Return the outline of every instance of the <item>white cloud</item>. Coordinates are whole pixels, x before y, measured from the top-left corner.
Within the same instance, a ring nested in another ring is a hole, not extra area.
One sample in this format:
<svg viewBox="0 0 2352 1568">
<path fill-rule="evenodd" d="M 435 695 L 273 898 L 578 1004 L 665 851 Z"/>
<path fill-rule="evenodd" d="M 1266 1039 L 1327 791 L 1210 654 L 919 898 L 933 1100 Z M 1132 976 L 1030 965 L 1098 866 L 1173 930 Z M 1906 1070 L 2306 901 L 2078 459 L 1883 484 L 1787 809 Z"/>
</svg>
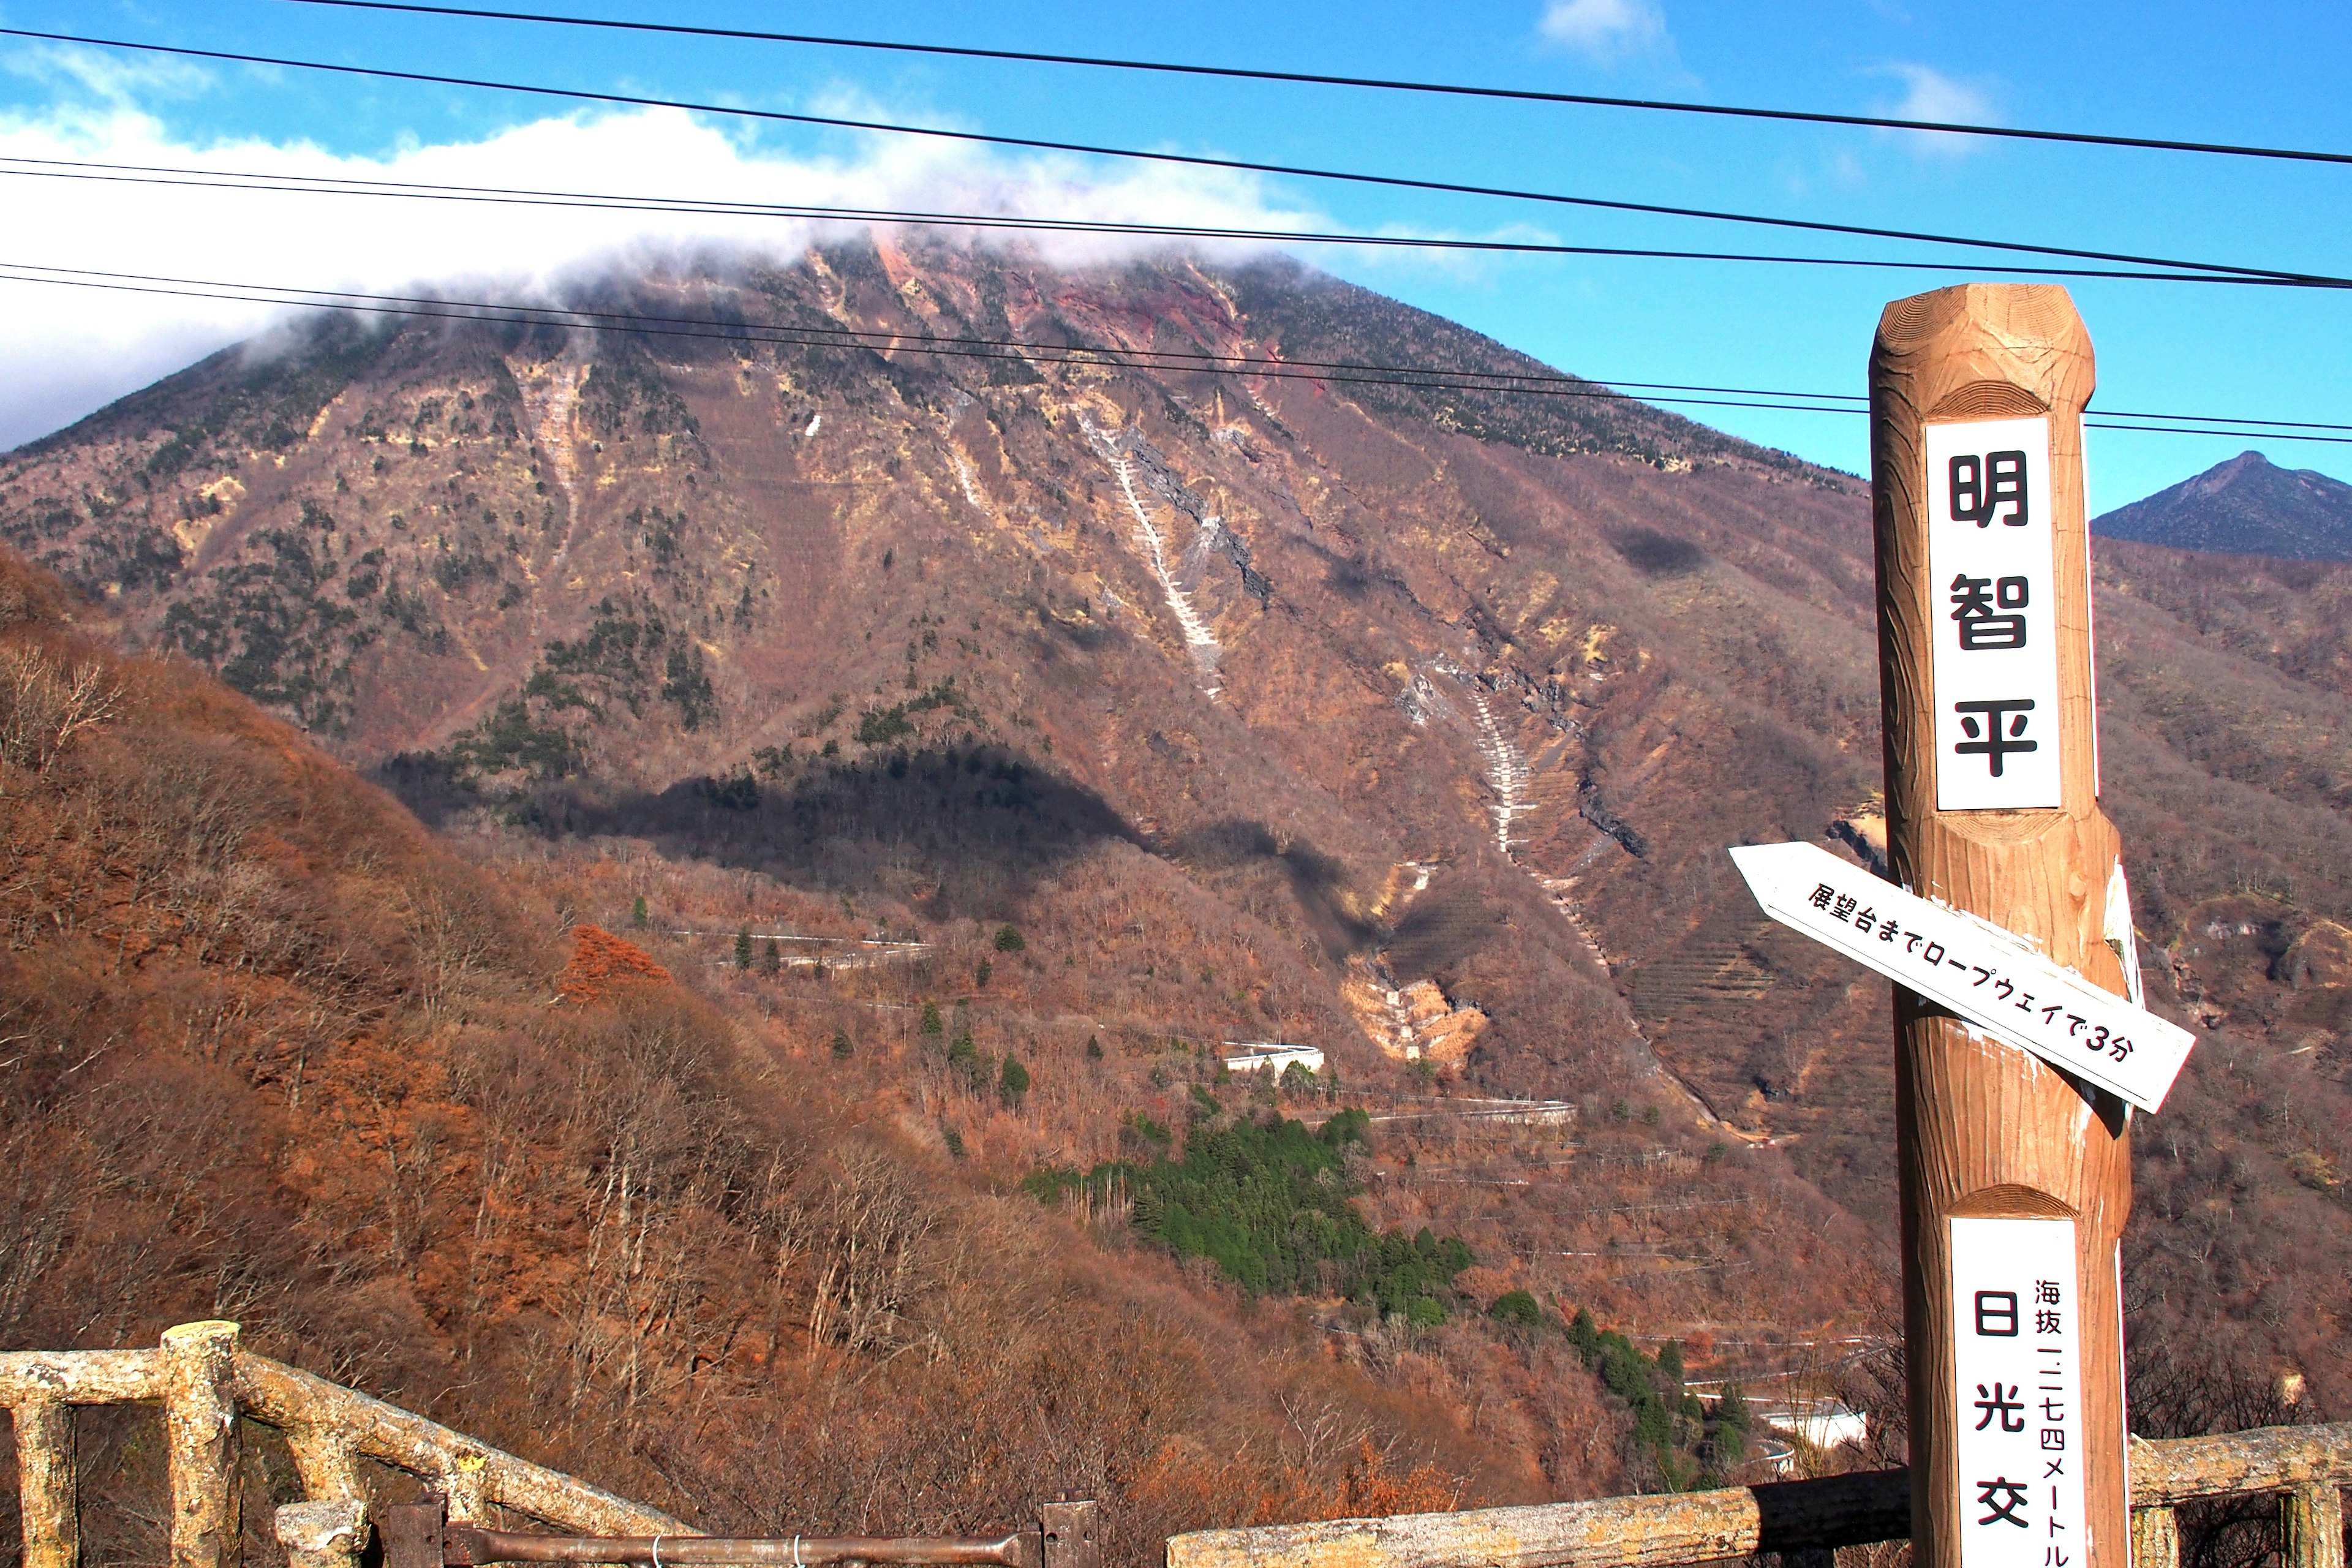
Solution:
<svg viewBox="0 0 2352 1568">
<path fill-rule="evenodd" d="M 1664 19 L 1654 0 L 1550 0 L 1538 27 L 1545 37 L 1605 61 L 1653 48 L 1666 38 Z"/>
<path fill-rule="evenodd" d="M 299 142 L 192 142 L 137 105 L 142 94 L 177 95 L 186 84 L 109 77 L 96 83 L 72 61 L 40 61 L 86 89 L 69 104 L 0 118 L 0 198 L 9 216 L 0 262 L 330 289 L 404 293 L 435 285 L 492 300 L 549 299 L 568 279 L 624 260 L 647 266 L 715 248 L 792 254 L 838 226 L 758 216 L 655 213 L 127 184 L 31 176 L 8 159 L 68 160 L 300 176 L 631 194 L 735 202 L 1300 230 L 1334 227 L 1331 219 L 1240 173 L 1150 165 L 1109 166 L 1056 155 L 1007 158 L 982 147 L 921 138 L 866 135 L 838 155 L 783 155 L 680 110 L 583 113 L 527 122 L 478 142 L 405 145 L 383 158 L 344 157 Z M 284 317 L 282 307 L 0 280 L 0 451 L 36 437 Z M 1108 259 L 1153 247 L 1148 238 L 1024 236 L 1064 261 Z M 1198 248 L 1228 254 L 1263 247 L 1239 242 Z"/>
<path fill-rule="evenodd" d="M 190 97 L 215 84 L 214 73 L 194 62 L 163 56 L 126 57 L 79 47 L 37 44 L 14 50 L 0 59 L 0 67 L 6 74 L 47 86 L 54 91 L 75 89 L 110 107 L 128 107 L 138 99 Z"/>
<path fill-rule="evenodd" d="M 1903 80 L 1906 89 L 1901 100 L 1882 111 L 1892 118 L 1946 123 L 1997 123 L 1991 100 L 1981 91 L 1925 66 L 1897 63 L 1885 68 L 1885 73 Z M 1920 151 L 1946 156 L 1959 156 L 1975 147 L 1978 139 L 1938 132 L 1898 132 Z"/>
</svg>

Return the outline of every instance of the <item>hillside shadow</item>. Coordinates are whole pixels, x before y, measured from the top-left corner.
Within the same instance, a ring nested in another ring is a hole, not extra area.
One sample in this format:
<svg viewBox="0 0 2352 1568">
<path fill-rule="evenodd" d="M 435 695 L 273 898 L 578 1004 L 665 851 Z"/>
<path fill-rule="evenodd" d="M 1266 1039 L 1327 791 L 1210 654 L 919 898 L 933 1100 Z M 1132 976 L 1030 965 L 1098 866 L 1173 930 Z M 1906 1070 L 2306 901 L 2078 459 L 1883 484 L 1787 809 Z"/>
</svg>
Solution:
<svg viewBox="0 0 2352 1568">
<path fill-rule="evenodd" d="M 1508 918 L 1507 909 L 1488 898 L 1476 877 L 1448 869 L 1438 872 L 1430 889 L 1411 902 L 1387 943 L 1386 955 L 1391 969 L 1402 977 L 1447 973 L 1501 938 Z"/>
<path fill-rule="evenodd" d="M 1647 528 L 1634 528 L 1612 537 L 1610 542 L 1622 558 L 1643 575 L 1654 578 L 1669 578 L 1690 574 L 1704 566 L 1709 558 L 1706 550 L 1696 543 Z"/>
<path fill-rule="evenodd" d="M 1001 749 L 948 749 L 877 755 L 803 768 L 786 779 L 756 780 L 747 773 L 685 779 L 658 792 L 604 793 L 578 780 L 547 784 L 501 800 L 490 801 L 443 769 L 388 763 L 377 776 L 430 825 L 461 806 L 495 805 L 515 825 L 554 837 L 616 836 L 647 840 L 665 857 L 755 870 L 797 885 L 849 888 L 911 880 L 937 889 L 932 905 L 940 917 L 989 912 L 1063 862 L 1109 838 L 1142 846 L 1138 832 L 1095 793 Z"/>
<path fill-rule="evenodd" d="M 1345 865 L 1301 839 L 1283 844 L 1265 823 L 1251 819 L 1231 818 L 1202 826 L 1184 836 L 1173 847 L 1174 857 L 1189 868 L 1213 874 L 1264 868 L 1276 870 L 1327 952 L 1337 960 L 1376 946 L 1381 932 L 1351 909 Z"/>
</svg>

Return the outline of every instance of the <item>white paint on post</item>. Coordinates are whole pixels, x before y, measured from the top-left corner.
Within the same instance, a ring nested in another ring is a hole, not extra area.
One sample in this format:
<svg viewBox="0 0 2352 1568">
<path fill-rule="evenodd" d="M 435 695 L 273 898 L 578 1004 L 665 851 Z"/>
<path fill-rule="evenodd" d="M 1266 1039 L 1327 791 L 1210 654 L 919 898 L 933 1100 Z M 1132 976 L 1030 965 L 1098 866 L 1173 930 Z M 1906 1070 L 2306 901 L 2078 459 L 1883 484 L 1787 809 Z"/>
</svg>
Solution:
<svg viewBox="0 0 2352 1568">
<path fill-rule="evenodd" d="M 2113 870 L 2106 893 L 2102 936 L 2119 959 L 2126 983 L 2126 996 L 2136 1005 L 2144 1006 L 2144 983 L 2137 948 L 2136 928 L 2131 916 L 2128 884 L 2123 863 L 2118 859 Z"/>
<path fill-rule="evenodd" d="M 2063 804 L 2049 420 L 2038 417 L 1928 425 L 1926 428 L 1928 504 L 1928 568 L 1937 600 L 1932 655 L 1938 810 L 2053 808 Z"/>
<path fill-rule="evenodd" d="M 2024 939 L 1981 919 L 1914 895 L 1809 843 L 1736 847 L 1729 853 L 1764 911 L 1774 920 L 1853 959 L 1956 1014 L 1983 1032 L 2096 1085 L 2148 1111 L 2158 1110 L 2196 1037 L 2050 961 Z"/>
<path fill-rule="evenodd" d="M 1957 1460 L 1962 1568 L 2074 1568 L 2089 1562 L 2083 1482 L 2083 1412 L 2074 1224 L 2065 1219 L 1953 1218 L 1949 1225 L 1958 1430 Z"/>
</svg>

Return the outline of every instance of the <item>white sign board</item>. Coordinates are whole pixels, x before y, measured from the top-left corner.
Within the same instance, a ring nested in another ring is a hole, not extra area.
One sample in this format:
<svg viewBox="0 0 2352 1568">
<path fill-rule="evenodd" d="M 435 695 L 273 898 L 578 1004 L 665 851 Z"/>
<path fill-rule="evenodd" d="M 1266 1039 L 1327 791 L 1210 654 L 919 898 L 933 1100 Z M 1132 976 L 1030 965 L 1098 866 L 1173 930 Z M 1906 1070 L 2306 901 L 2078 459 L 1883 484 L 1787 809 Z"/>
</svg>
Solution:
<svg viewBox="0 0 2352 1568">
<path fill-rule="evenodd" d="M 1934 595 L 1932 658 L 1938 810 L 2053 808 L 2062 805 L 2049 420 L 2034 417 L 1927 425 L 1926 429 L 1928 510 L 1928 574 Z"/>
<path fill-rule="evenodd" d="M 1949 1009 L 1979 1029 L 2152 1111 L 2158 1110 L 2194 1042 L 2194 1036 L 2048 960 L 2023 939 L 1968 913 L 1916 896 L 1811 844 L 1787 843 L 1731 848 L 1734 861 L 1765 913 Z"/>
<path fill-rule="evenodd" d="M 2074 1223 L 2063 1219 L 1953 1218 L 1949 1222 L 1961 1568 L 2069 1568 L 2086 1562 L 2089 1549 L 2084 1508 L 2079 1312 Z"/>
</svg>

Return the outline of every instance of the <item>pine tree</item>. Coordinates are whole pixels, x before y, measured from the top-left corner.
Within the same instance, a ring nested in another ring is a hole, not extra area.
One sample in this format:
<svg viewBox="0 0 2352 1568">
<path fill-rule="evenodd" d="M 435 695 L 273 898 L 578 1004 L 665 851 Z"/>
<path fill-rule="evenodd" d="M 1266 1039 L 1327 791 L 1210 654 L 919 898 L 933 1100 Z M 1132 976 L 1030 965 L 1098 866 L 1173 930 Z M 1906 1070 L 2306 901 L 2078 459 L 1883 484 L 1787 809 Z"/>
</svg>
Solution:
<svg viewBox="0 0 2352 1568">
<path fill-rule="evenodd" d="M 645 930 L 648 923 L 648 912 L 647 902 L 644 896 L 640 895 L 635 898 L 632 907 L 630 921 L 633 929 Z"/>
<path fill-rule="evenodd" d="M 753 954 L 753 943 L 749 929 L 739 930 L 734 942 L 734 962 L 739 970 L 748 972 L 751 965 Z"/>
</svg>

